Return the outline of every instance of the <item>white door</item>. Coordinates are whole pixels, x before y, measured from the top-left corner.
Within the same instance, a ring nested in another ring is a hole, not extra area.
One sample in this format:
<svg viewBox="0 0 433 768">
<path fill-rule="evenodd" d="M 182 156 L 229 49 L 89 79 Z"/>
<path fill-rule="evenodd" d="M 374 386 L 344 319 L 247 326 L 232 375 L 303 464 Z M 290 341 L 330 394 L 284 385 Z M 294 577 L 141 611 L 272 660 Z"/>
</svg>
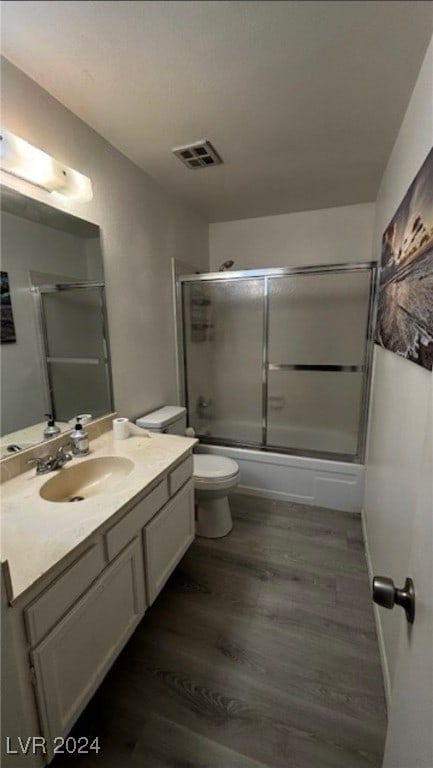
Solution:
<svg viewBox="0 0 433 768">
<path fill-rule="evenodd" d="M 432 430 L 431 413 L 426 415 L 426 434 L 423 465 L 421 469 L 417 509 L 412 511 L 415 515 L 410 560 L 410 571 L 406 574 L 413 579 L 415 587 L 415 621 L 413 625 L 402 621 L 401 627 L 384 757 L 383 768 L 433 768 L 433 557 Z M 397 607 L 393 610 L 402 610 Z"/>
</svg>

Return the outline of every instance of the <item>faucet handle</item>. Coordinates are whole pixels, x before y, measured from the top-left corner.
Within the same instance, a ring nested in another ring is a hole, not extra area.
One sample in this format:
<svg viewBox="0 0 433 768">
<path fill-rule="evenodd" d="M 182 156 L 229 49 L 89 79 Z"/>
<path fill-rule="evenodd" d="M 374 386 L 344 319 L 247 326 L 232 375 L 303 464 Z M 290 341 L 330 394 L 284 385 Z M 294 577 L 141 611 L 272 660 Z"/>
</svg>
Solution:
<svg viewBox="0 0 433 768">
<path fill-rule="evenodd" d="M 53 462 L 53 458 L 50 454 L 50 456 L 40 457 L 35 457 L 27 461 L 27 464 L 32 465 L 36 465 L 36 470 L 37 474 L 42 474 L 46 472 L 50 471 L 52 460 Z"/>
<path fill-rule="evenodd" d="M 58 460 L 63 460 L 64 462 L 68 461 L 72 459 L 72 454 L 68 452 L 66 452 L 73 448 L 70 442 L 58 447 L 55 458 Z"/>
<path fill-rule="evenodd" d="M 57 449 L 57 455 L 61 455 L 66 452 L 64 451 L 68 451 L 73 448 L 71 443 L 66 443 L 62 445 Z"/>
</svg>

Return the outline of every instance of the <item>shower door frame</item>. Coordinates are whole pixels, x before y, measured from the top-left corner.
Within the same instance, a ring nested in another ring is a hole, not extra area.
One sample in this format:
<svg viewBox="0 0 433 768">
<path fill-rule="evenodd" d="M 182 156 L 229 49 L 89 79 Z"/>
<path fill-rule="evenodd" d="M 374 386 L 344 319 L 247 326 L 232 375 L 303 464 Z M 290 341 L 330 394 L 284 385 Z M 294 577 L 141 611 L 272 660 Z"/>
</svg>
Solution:
<svg viewBox="0 0 433 768">
<path fill-rule="evenodd" d="M 175 290 L 176 316 L 175 320 L 178 349 L 178 364 L 179 402 L 188 408 L 187 369 L 185 338 L 185 319 L 183 309 L 183 283 L 205 282 L 243 281 L 258 278 L 263 280 L 263 327 L 262 350 L 262 443 L 250 443 L 242 441 L 198 435 L 202 444 L 219 445 L 306 457 L 363 464 L 365 457 L 374 339 L 374 326 L 377 304 L 378 263 L 374 261 L 363 262 L 270 268 L 250 269 L 234 271 L 199 273 L 176 276 Z M 268 279 L 296 275 L 328 273 L 336 274 L 343 272 L 370 272 L 367 324 L 366 329 L 364 359 L 361 366 L 327 365 L 281 365 L 269 363 L 269 306 Z M 360 371 L 363 375 L 356 453 L 352 454 L 311 450 L 267 445 L 268 375 L 270 370 L 314 370 L 344 372 Z"/>
<path fill-rule="evenodd" d="M 105 281 L 78 281 L 76 282 L 44 284 L 36 286 L 32 286 L 31 291 L 33 296 L 41 349 L 43 374 L 45 387 L 45 395 L 49 407 L 49 411 L 56 418 L 53 395 L 54 389 L 50 367 L 50 363 L 56 360 L 49 353 L 48 336 L 45 311 L 43 301 L 43 294 L 67 292 L 77 290 L 90 291 L 96 289 L 100 291 L 99 296 L 101 304 L 102 332 L 102 337 L 104 352 L 103 356 L 99 358 L 60 358 L 64 363 L 83 364 L 100 364 L 104 365 L 107 392 L 111 410 L 113 410 L 113 388 L 111 366 L 111 356 L 108 329 L 108 321 L 105 291 Z"/>
</svg>

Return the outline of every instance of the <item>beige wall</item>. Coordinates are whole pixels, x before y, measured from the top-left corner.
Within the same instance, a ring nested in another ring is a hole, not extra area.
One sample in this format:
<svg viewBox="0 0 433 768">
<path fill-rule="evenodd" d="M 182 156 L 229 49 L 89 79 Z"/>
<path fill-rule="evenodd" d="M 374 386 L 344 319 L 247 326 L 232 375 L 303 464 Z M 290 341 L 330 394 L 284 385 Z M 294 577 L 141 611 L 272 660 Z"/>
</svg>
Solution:
<svg viewBox="0 0 433 768">
<path fill-rule="evenodd" d="M 433 427 L 427 416 L 432 395 L 432 373 L 390 352 L 375 346 L 370 425 L 368 443 L 365 503 L 365 519 L 372 569 L 375 574 L 392 577 L 398 586 L 402 585 L 407 575 L 413 522 L 417 506 L 424 446 L 427 445 L 427 431 Z M 432 102 L 433 92 L 433 43 L 428 51 L 380 187 L 375 213 L 373 257 L 379 258 L 382 235 L 432 146 L 433 130 Z M 394 678 L 399 631 L 405 620 L 403 612 L 379 610 L 377 614 L 382 637 L 386 687 L 389 699 Z M 425 568 L 431 567 L 431 563 L 425 562 Z"/>
<path fill-rule="evenodd" d="M 367 261 L 371 259 L 371 247 L 373 227 L 374 203 L 361 204 L 327 209 L 286 214 L 210 224 L 210 262 L 211 270 L 217 270 L 224 261 L 231 259 L 235 262 L 233 269 L 239 269 L 301 265 Z"/>
<path fill-rule="evenodd" d="M 164 191 L 157 183 L 9 62 L 2 60 L 2 125 L 53 156 L 58 160 L 89 176 L 92 180 L 94 197 L 89 204 L 54 204 L 74 214 L 98 224 L 101 228 L 112 358 L 113 378 L 116 409 L 123 415 L 134 417 L 164 403 L 176 402 L 177 398 L 171 268 L 171 257 L 189 262 L 202 270 L 208 269 L 208 225 L 190 209 Z M 54 205 L 53 197 L 22 182 L 12 182 L 6 174 L 2 174 L 2 182 L 38 199 Z"/>
</svg>

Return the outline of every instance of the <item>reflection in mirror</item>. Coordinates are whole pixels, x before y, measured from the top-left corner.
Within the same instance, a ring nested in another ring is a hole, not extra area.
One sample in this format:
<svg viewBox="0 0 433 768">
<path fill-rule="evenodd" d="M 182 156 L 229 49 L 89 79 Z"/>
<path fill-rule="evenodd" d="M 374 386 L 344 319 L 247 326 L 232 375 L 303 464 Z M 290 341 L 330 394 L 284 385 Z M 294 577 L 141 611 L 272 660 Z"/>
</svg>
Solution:
<svg viewBox="0 0 433 768">
<path fill-rule="evenodd" d="M 72 429 L 74 416 L 85 413 L 97 418 L 112 411 L 111 377 L 105 301 L 104 279 L 99 227 L 6 188 L 1 187 L 1 233 L 2 245 L 1 304 L 1 457 L 8 456 L 15 450 L 26 448 L 44 440 L 44 432 L 47 422 L 45 414 L 52 413 L 60 430 Z"/>
</svg>

